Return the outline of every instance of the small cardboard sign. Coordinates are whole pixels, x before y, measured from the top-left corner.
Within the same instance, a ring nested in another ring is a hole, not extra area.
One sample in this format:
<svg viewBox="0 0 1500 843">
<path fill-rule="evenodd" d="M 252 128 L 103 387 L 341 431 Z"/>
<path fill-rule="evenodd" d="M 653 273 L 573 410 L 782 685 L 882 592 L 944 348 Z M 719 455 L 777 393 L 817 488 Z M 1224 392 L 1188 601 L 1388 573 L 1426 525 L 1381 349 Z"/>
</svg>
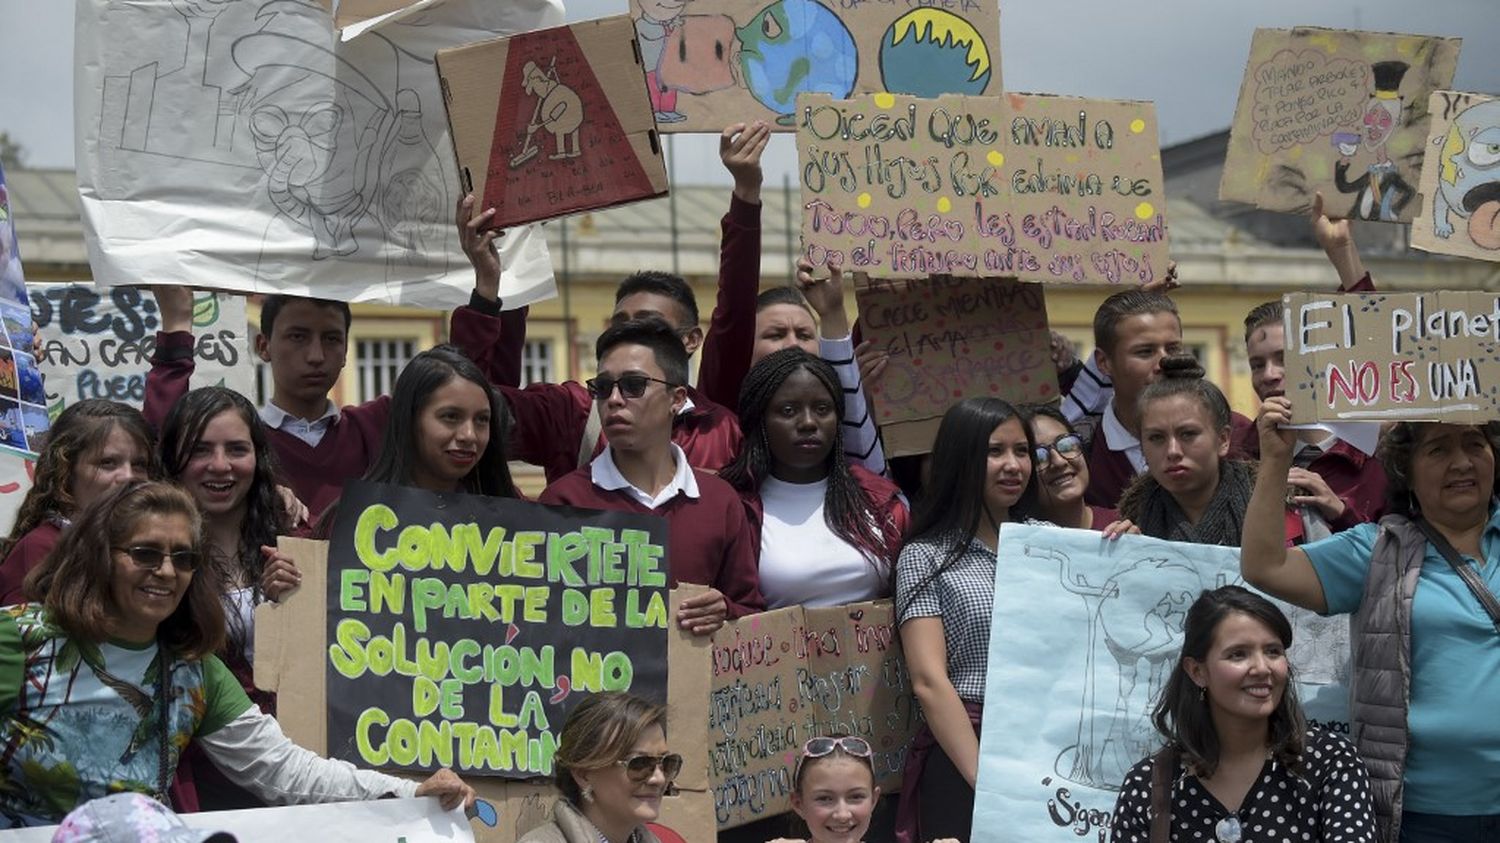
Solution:
<svg viewBox="0 0 1500 843">
<path fill-rule="evenodd" d="M 1428 104 L 1432 122 L 1421 178 L 1421 193 L 1425 200 L 1423 211 L 1414 218 L 1411 235 L 1413 248 L 1491 261 L 1500 261 L 1500 100 L 1485 95 L 1448 91 L 1434 92 Z"/>
<path fill-rule="evenodd" d="M 1054 401 L 1059 395 L 1054 366 L 1051 359 L 1049 327 L 1042 285 L 995 278 L 971 279 L 939 278 L 908 280 L 858 279 L 856 288 L 862 336 L 890 354 L 885 373 L 869 389 L 887 454 L 895 456 L 929 453 L 941 418 L 953 403 L 968 396 L 991 396 L 1019 404 Z"/>
<path fill-rule="evenodd" d="M 839 265 L 882 277 L 923 277 L 939 273 L 965 277 L 1009 277 L 1052 283 L 1139 284 L 1163 277 L 1168 261 L 1165 204 L 1154 107 L 1151 103 L 1020 94 L 991 97 L 944 96 L 933 99 L 879 94 L 844 100 L 809 94 L 799 98 L 797 138 L 802 189 L 804 255 L 816 265 Z"/>
<path fill-rule="evenodd" d="M 1286 387 L 1297 421 L 1439 421 L 1470 424 L 1500 419 L 1500 293 L 1475 291 L 1442 291 L 1425 293 L 1337 295 L 1293 294 L 1283 296 L 1287 378 Z"/>
<path fill-rule="evenodd" d="M 652 115 L 631 20 L 624 14 L 438 51 L 436 59 L 463 189 L 479 197 L 479 209 L 496 208 L 491 227 L 506 227 L 665 195 L 668 189 L 666 167 Z"/>
<path fill-rule="evenodd" d="M 1219 191 L 1220 199 L 1249 203 L 1268 210 L 1305 214 L 1312 206 L 1315 191 L 1322 191 L 1329 216 L 1396 222 L 1411 221 L 1421 207 L 1416 195 L 1428 129 L 1428 100 L 1433 91 L 1451 86 L 1461 39 L 1312 28 L 1256 29 L 1238 101 Z"/>
<path fill-rule="evenodd" d="M 18 246 L 18 237 L 3 167 L 0 167 L 0 450 L 9 450 L 23 456 L 33 456 L 40 446 L 40 439 L 50 426 L 42 377 L 33 353 L 34 336 L 31 315 L 28 309 L 28 293 Z"/>
<path fill-rule="evenodd" d="M 943 94 L 997 94 L 1002 90 L 999 34 L 1000 13 L 998 0 L 949 0 L 943 3 L 883 2 L 835 2 L 815 0 L 696 0 L 690 5 L 678 0 L 633 0 L 630 4 L 657 121 L 664 132 L 719 132 L 729 123 L 764 120 L 780 131 L 791 131 L 798 94 L 815 92 L 838 98 L 879 91 L 928 97 Z"/>
<path fill-rule="evenodd" d="M 905 753 L 921 721 L 902 653 L 890 600 L 823 608 L 788 607 L 729 622 L 714 635 L 712 650 L 713 682 L 708 714 L 709 765 L 717 824 L 722 830 L 788 811 L 796 763 L 804 742 L 813 737 L 844 733 L 869 741 L 877 783 L 885 793 L 899 792 Z"/>
<path fill-rule="evenodd" d="M 444 495 L 388 484 L 352 483 L 345 487 L 330 545 L 327 620 L 328 746 L 330 755 L 360 765 L 431 771 L 448 766 L 461 773 L 521 779 L 549 775 L 567 712 L 593 692 L 626 691 L 661 701 L 667 697 L 668 564 L 665 520 L 639 514 L 548 507 L 520 500 L 471 495 Z"/>
</svg>

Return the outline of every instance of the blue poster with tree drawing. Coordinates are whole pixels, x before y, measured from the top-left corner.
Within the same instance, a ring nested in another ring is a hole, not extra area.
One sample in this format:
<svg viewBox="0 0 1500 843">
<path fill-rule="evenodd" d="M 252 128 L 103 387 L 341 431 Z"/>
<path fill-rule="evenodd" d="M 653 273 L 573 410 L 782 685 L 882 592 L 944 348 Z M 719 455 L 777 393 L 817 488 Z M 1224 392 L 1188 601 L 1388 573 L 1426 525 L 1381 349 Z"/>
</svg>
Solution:
<svg viewBox="0 0 1500 843">
<path fill-rule="evenodd" d="M 1118 789 L 1130 767 L 1163 745 L 1149 718 L 1157 698 L 1179 657 L 1186 612 L 1201 591 L 1229 584 L 1240 584 L 1238 550 L 1127 535 L 1111 542 L 1093 531 L 1005 523 L 1001 529 L 972 836 L 973 843 L 1107 841 Z M 1349 656 L 1347 618 L 1325 618 L 1274 600 L 1291 619 L 1294 634 L 1289 656 L 1298 693 L 1309 720 L 1347 735 Z"/>
<path fill-rule="evenodd" d="M 36 450 L 34 443 L 48 428 L 43 381 L 34 355 L 34 333 L 15 227 L 15 221 L 4 171 L 0 165 L 0 448 L 31 454 Z"/>
</svg>

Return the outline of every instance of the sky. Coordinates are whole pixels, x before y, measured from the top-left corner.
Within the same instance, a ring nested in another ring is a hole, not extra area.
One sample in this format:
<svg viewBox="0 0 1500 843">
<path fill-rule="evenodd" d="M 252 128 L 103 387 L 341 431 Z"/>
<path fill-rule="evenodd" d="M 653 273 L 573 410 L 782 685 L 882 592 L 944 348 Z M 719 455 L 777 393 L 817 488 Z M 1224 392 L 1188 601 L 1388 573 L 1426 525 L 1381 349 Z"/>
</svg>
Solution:
<svg viewBox="0 0 1500 843">
<path fill-rule="evenodd" d="M 1456 89 L 1500 95 L 1500 3 L 1495 0 L 1185 0 L 1012 0 L 1001 4 L 1002 77 L 1007 90 L 1092 97 L 1153 100 L 1156 104 L 1163 146 L 1224 130 L 1231 120 L 1252 33 L 1258 27 L 1323 26 L 1463 37 Z M 73 167 L 72 74 L 72 28 L 74 0 L 0 0 L 0 128 L 24 145 L 28 167 Z M 674 182 L 727 184 L 729 180 L 717 159 L 717 137 L 676 135 L 667 142 Z M 764 159 L 768 186 L 795 180 L 796 154 L 791 134 L 776 136 Z M 565 0 L 569 19 L 578 20 L 627 12 L 629 0 Z M 714 0 L 690 0 L 691 7 L 710 8 Z"/>
</svg>

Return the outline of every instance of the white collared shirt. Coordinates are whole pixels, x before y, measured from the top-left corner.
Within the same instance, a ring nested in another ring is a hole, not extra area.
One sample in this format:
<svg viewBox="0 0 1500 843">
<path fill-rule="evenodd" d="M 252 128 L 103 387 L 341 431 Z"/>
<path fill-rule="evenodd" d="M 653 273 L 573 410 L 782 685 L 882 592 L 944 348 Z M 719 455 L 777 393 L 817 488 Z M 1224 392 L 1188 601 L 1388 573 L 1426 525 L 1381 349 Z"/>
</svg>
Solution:
<svg viewBox="0 0 1500 843">
<path fill-rule="evenodd" d="M 590 464 L 591 479 L 594 485 L 607 491 L 625 490 L 641 504 L 653 510 L 675 497 L 679 492 L 690 498 L 698 498 L 700 494 L 696 479 L 683 451 L 676 443 L 670 445 L 676 471 L 666 486 L 655 497 L 630 483 L 622 474 L 613 460 L 611 447 L 606 445 L 604 449 Z"/>
<path fill-rule="evenodd" d="M 1148 468 L 1142 452 L 1140 441 L 1126 430 L 1116 415 L 1114 401 L 1110 401 L 1103 414 L 1101 426 L 1104 433 L 1106 445 L 1113 451 L 1124 452 L 1137 474 L 1144 473 Z"/>
<path fill-rule="evenodd" d="M 333 422 L 339 417 L 339 410 L 331 400 L 327 402 L 324 414 L 317 419 L 307 420 L 292 415 L 269 402 L 259 412 L 261 420 L 270 428 L 281 430 L 292 435 L 312 447 L 317 447 Z"/>
</svg>

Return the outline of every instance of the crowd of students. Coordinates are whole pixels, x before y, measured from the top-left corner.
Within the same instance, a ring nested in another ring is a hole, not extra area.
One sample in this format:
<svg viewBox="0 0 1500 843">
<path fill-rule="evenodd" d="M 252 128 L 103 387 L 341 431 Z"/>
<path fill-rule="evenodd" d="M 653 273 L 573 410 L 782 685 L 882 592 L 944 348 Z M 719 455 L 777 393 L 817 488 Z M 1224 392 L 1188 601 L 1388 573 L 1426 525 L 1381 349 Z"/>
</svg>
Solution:
<svg viewBox="0 0 1500 843">
<path fill-rule="evenodd" d="M 655 514 L 668 520 L 672 582 L 706 585 L 674 618 L 693 635 L 712 635 L 726 620 L 785 605 L 833 605 L 892 596 L 907 665 L 926 721 L 907 758 L 893 829 L 897 840 L 969 839 L 985 694 L 1000 525 L 1018 521 L 1242 548 L 1246 581 L 1316 612 L 1356 612 L 1353 743 L 1307 726 L 1288 681 L 1291 628 L 1275 606 L 1240 588 L 1204 593 L 1187 616 L 1183 654 L 1156 712 L 1166 751 L 1137 765 L 1123 784 L 1114 830 L 1117 840 L 1500 840 L 1500 730 L 1465 704 L 1495 699 L 1500 668 L 1483 597 L 1496 575 L 1495 449 L 1500 426 L 1398 423 L 1384 433 L 1378 460 L 1323 431 L 1289 431 L 1279 304 L 1267 303 L 1247 315 L 1245 341 L 1261 411 L 1255 422 L 1238 415 L 1182 345 L 1182 324 L 1166 283 L 1109 295 L 1094 317 L 1095 354 L 1081 363 L 1060 356 L 1060 380 L 1072 386 L 1061 407 L 1017 407 L 991 396 L 960 399 L 944 414 L 929 457 L 886 464 L 863 387 L 884 368 L 879 350 L 857 345 L 846 317 L 843 273 L 800 265 L 794 286 L 760 292 L 760 163 L 767 127 L 734 125 L 723 133 L 721 156 L 736 181 L 723 227 L 718 299 L 705 333 L 692 289 L 677 275 L 642 270 L 620 283 L 610 324 L 596 342 L 597 375 L 584 383 L 519 385 L 526 310 L 501 311 L 496 236 L 468 196 L 454 219 L 476 275 L 471 302 L 453 312 L 449 344 L 417 354 L 385 397 L 339 409 L 327 397 L 344 364 L 351 313 L 343 303 L 272 295 L 263 304 L 255 351 L 271 367 L 272 395 L 263 409 L 224 387 L 192 388 L 191 292 L 156 288 L 161 320 L 142 412 L 101 399 L 74 403 L 55 420 L 0 563 L 0 623 L 0 762 L 14 787 L 0 788 L 0 827 L 55 822 L 81 801 L 123 788 L 167 797 L 182 811 L 419 792 L 461 802 L 473 792 L 448 771 L 417 785 L 319 758 L 290 744 L 274 725 L 275 698 L 253 686 L 253 607 L 297 588 L 301 572 L 274 548 L 278 534 L 328 535 L 344 484 L 361 479 L 451 493 L 520 497 L 507 465 L 514 459 L 541 466 L 549 482 L 539 502 Z M 528 841 L 642 841 L 678 768 L 660 707 L 622 694 L 584 702 L 563 727 L 554 822 Z M 806 742 L 792 800 L 813 841 L 863 840 L 878 796 L 864 740 L 835 734 Z M 1372 289 L 1345 223 L 1314 214 L 1314 230 L 1348 291 Z"/>
</svg>

